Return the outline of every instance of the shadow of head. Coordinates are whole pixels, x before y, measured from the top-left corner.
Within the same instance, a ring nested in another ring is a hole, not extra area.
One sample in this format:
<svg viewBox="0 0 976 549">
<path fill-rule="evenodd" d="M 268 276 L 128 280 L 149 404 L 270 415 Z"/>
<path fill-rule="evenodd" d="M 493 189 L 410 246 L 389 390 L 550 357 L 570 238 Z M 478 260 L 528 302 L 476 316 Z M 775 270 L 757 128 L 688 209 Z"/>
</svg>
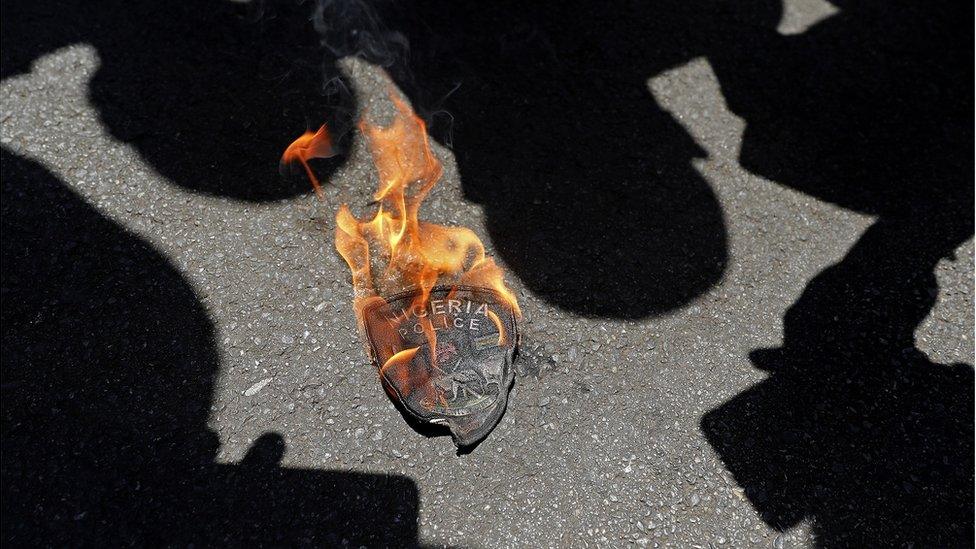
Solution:
<svg viewBox="0 0 976 549">
<path fill-rule="evenodd" d="M 727 261 L 725 226 L 715 195 L 691 162 L 706 155 L 650 94 L 645 81 L 656 71 L 685 58 L 679 52 L 662 50 L 657 58 L 647 54 L 659 46 L 651 38 L 661 29 L 653 9 L 641 10 L 618 5 L 556 7 L 492 2 L 467 5 L 438 2 L 413 5 L 390 17 L 411 41 L 410 69 L 391 73 L 419 111 L 432 120 L 432 134 L 442 142 L 453 144 L 465 196 L 481 204 L 495 252 L 533 293 L 562 308 L 584 316 L 639 318 L 672 310 L 700 295 L 720 280 Z M 441 124 L 443 111 L 451 113 L 452 126 Z"/>
<path fill-rule="evenodd" d="M 769 179 L 849 209 L 884 216 L 940 215 L 940 210 L 964 203 L 967 210 L 972 201 L 971 158 L 972 127 L 967 121 L 974 104 L 967 75 L 972 74 L 970 45 L 963 39 L 971 30 L 951 2 L 832 2 L 838 11 L 797 35 L 780 35 L 775 28 L 781 14 L 781 1 L 724 4 L 701 30 L 707 33 L 705 52 L 718 77 L 729 108 L 746 121 L 739 161 L 744 168 Z M 958 216 L 958 210 L 950 210 L 944 217 Z"/>
<path fill-rule="evenodd" d="M 913 223 L 883 219 L 871 227 L 842 261 L 819 274 L 785 315 L 783 348 L 756 350 L 749 355 L 756 366 L 771 373 L 769 378 L 705 415 L 700 428 L 764 520 L 777 529 L 788 529 L 809 518 L 820 546 L 961 546 L 972 541 L 973 369 L 969 364 L 945 365 L 932 362 L 914 346 L 914 330 L 932 308 L 938 291 L 933 272 L 936 262 L 967 238 L 965 230 L 946 231 L 923 220 Z"/>
<path fill-rule="evenodd" d="M 973 371 L 969 364 L 941 365 L 909 352 L 896 364 L 878 364 L 868 351 L 839 364 L 812 354 L 810 359 L 776 357 L 776 363 L 761 362 L 772 358 L 770 354 L 754 353 L 753 357 L 762 367 L 775 369 L 772 376 L 703 416 L 701 429 L 764 522 L 779 530 L 787 530 L 808 519 L 819 546 L 959 546 L 972 539 Z"/>
<path fill-rule="evenodd" d="M 2 310 L 3 534 L 4 543 L 66 545 L 164 544 L 277 545 L 416 545 L 418 498 L 416 486 L 408 477 L 297 469 L 279 466 L 286 447 L 280 434 L 267 434 L 259 438 L 240 464 L 216 464 L 219 441 L 207 424 L 219 362 L 212 323 L 190 285 L 173 266 L 149 244 L 105 218 L 40 165 L 2 151 Z"/>
<path fill-rule="evenodd" d="M 101 63 L 91 82 L 89 98 L 109 132 L 118 139 L 132 145 L 153 168 L 175 184 L 197 192 L 253 201 L 281 199 L 307 193 L 311 189 L 303 176 L 283 177 L 277 173 L 278 160 L 287 145 L 309 127 L 314 128 L 327 119 L 335 127 L 347 127 L 354 100 L 345 86 L 325 87 L 322 74 L 337 74 L 330 59 L 324 59 L 309 18 L 311 8 L 298 4 L 212 0 L 193 2 L 149 0 L 92 3 L 72 0 L 50 4 L 23 1 L 5 2 L 3 26 L 3 76 L 29 70 L 29 63 L 41 54 L 73 43 L 86 42 L 96 47 Z M 337 160 L 316 165 L 323 178 L 327 178 Z"/>
<path fill-rule="evenodd" d="M 915 347 L 915 331 L 933 307 L 938 290 L 933 270 L 972 234 L 972 129 L 968 122 L 973 97 L 965 74 L 971 74 L 971 48 L 961 37 L 971 32 L 950 3 L 837 2 L 840 12 L 794 36 L 782 36 L 774 31 L 775 17 L 756 18 L 748 9 L 730 8 L 723 25 L 713 25 L 707 52 L 730 108 L 747 122 L 739 161 L 749 170 L 842 207 L 880 216 L 840 262 L 817 275 L 785 316 L 783 348 L 753 351 L 749 358 L 771 376 L 703 417 L 701 428 L 765 522 L 782 530 L 809 518 L 819 546 L 967 546 L 972 544 L 973 370 L 971 364 L 936 364 Z"/>
<path fill-rule="evenodd" d="M 704 153 L 650 97 L 644 80 L 682 55 L 664 51 L 648 66 L 647 52 L 659 47 L 646 39 L 663 29 L 650 14 L 618 7 L 569 10 L 481 4 L 469 10 L 438 3 L 411 7 L 413 14 L 382 14 L 411 40 L 410 67 L 390 66 L 390 72 L 420 110 L 429 114 L 445 106 L 457 121 L 452 131 L 457 157 L 466 196 L 482 203 L 495 249 L 530 289 L 556 305 L 584 315 L 637 318 L 670 310 L 701 294 L 720 279 L 727 257 L 723 219 L 713 193 L 689 162 Z M 319 38 L 308 22 L 310 7 L 260 4 L 265 10 L 249 21 L 247 7 L 217 0 L 199 4 L 151 1 L 105 6 L 82 2 L 45 6 L 20 1 L 6 7 L 4 30 L 4 68 L 15 73 L 41 52 L 77 41 L 91 42 L 98 50 L 102 64 L 91 84 L 91 99 L 112 135 L 133 145 L 156 170 L 177 184 L 201 192 L 249 200 L 269 200 L 307 192 L 307 183 L 300 177 L 280 178 L 274 171 L 282 150 L 311 121 L 316 124 L 328 113 L 334 126 L 345 127 L 354 108 L 349 93 L 322 96 Z M 424 99 L 449 89 L 463 83 L 446 105 Z M 325 74 L 336 74 L 333 59 L 325 59 Z M 318 166 L 328 172 L 334 161 Z M 588 24 L 596 16 L 603 24 Z"/>
</svg>

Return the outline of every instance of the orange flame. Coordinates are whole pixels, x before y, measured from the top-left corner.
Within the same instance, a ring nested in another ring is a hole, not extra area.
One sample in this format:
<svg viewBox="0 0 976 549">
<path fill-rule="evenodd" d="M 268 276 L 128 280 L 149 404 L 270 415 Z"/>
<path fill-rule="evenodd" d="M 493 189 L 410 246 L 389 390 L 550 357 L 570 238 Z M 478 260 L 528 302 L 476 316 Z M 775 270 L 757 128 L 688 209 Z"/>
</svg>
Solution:
<svg viewBox="0 0 976 549">
<path fill-rule="evenodd" d="M 495 312 L 491 311 L 487 311 L 487 315 L 496 327 L 499 334 L 497 342 L 499 346 L 503 346 L 507 344 L 508 340 L 506 331 L 504 325 L 501 320 Z"/>
<path fill-rule="evenodd" d="M 321 199 L 325 198 L 319 182 L 308 164 L 308 160 L 314 158 L 328 158 L 336 155 L 327 126 L 323 124 L 316 132 L 306 131 L 289 145 L 284 152 L 281 159 L 281 163 L 291 163 L 295 161 L 300 162 L 312 184 L 317 196 Z"/>
<path fill-rule="evenodd" d="M 440 283 L 468 284 L 493 288 L 518 312 L 518 306 L 514 294 L 505 285 L 501 269 L 485 253 L 485 248 L 475 233 L 466 227 L 449 227 L 419 221 L 418 215 L 421 204 L 442 174 L 442 166 L 432 153 L 424 122 L 399 98 L 390 96 L 398 112 L 392 124 L 386 127 L 376 126 L 364 120 L 360 122 L 360 129 L 367 138 L 380 179 L 379 189 L 372 196 L 380 206 L 370 221 L 359 221 L 344 204 L 337 214 L 336 247 L 351 268 L 357 305 L 372 296 L 414 288 L 421 290 L 415 305 L 425 305 L 433 286 Z M 380 273 L 373 273 L 373 262 L 386 264 Z"/>
<path fill-rule="evenodd" d="M 419 221 L 418 216 L 421 204 L 442 175 L 442 165 L 433 155 L 424 123 L 405 102 L 391 93 L 390 97 L 396 109 L 396 116 L 389 126 L 377 126 L 362 119 L 358 127 L 366 137 L 379 175 L 379 186 L 373 197 L 379 207 L 371 220 L 359 220 L 345 204 L 336 213 L 335 247 L 350 267 L 354 292 L 354 309 L 361 322 L 365 306 L 374 300 L 406 290 L 419 290 L 410 307 L 422 310 L 427 308 L 432 289 L 438 285 L 465 285 L 491 288 L 510 306 L 517 316 L 521 315 L 514 293 L 505 284 L 502 270 L 486 253 L 484 245 L 473 231 L 465 227 L 450 227 Z M 323 143 L 331 151 L 324 127 L 314 135 L 307 132 L 286 149 L 283 159 L 294 158 L 302 161 L 317 192 L 320 187 L 304 160 Z M 416 348 L 393 350 L 380 371 L 410 361 L 417 352 Z M 436 353 L 436 332 L 429 317 L 418 318 L 432 353 Z M 499 330 L 499 346 L 507 343 L 508 337 L 498 316 L 491 312 L 492 320 Z"/>
</svg>

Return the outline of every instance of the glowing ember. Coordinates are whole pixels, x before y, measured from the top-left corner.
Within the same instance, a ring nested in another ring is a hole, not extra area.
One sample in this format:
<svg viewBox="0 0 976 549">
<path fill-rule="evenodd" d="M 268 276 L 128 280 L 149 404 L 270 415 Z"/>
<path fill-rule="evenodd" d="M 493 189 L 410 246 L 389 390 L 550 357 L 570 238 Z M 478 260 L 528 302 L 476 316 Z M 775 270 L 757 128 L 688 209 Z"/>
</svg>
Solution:
<svg viewBox="0 0 976 549">
<path fill-rule="evenodd" d="M 481 241 L 469 228 L 444 226 L 418 221 L 419 207 L 442 174 L 442 166 L 432 153 L 425 125 L 402 100 L 390 94 L 397 113 L 391 125 L 383 127 L 361 120 L 359 127 L 367 139 L 381 180 L 373 197 L 378 208 L 371 219 L 361 221 L 343 204 L 336 215 L 335 245 L 351 269 L 354 292 L 354 308 L 370 352 L 388 392 L 415 415 L 424 420 L 448 424 L 459 445 L 472 443 L 486 434 L 501 416 L 514 375 L 511 366 L 518 337 L 516 322 L 521 313 L 514 295 L 504 282 L 502 271 L 486 253 Z M 318 193 L 320 188 L 305 160 L 332 148 L 324 126 L 315 134 L 306 133 L 287 149 L 282 161 L 300 160 Z"/>
</svg>

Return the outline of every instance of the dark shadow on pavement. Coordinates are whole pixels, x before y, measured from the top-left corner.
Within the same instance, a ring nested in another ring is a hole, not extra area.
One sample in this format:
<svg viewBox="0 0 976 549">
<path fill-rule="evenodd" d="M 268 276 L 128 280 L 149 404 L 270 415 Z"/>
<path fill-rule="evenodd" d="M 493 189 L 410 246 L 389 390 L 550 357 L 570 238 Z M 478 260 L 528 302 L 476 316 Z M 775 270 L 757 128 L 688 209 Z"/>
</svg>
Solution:
<svg viewBox="0 0 976 549">
<path fill-rule="evenodd" d="M 704 293 L 721 279 L 728 259 L 724 221 L 715 194 L 691 162 L 707 155 L 672 116 L 655 103 L 646 83 L 651 74 L 688 59 L 670 45 L 661 46 L 661 34 L 676 31 L 656 22 L 647 6 L 596 3 L 568 5 L 527 2 L 427 2 L 404 5 L 386 18 L 411 40 L 409 71 L 391 71 L 416 108 L 431 120 L 432 133 L 439 141 L 453 145 L 465 197 L 482 205 L 493 247 L 516 276 L 534 293 L 554 305 L 583 316 L 637 319 L 672 311 Z M 441 108 L 453 115 L 453 124 L 445 124 Z"/>
<path fill-rule="evenodd" d="M 445 107 L 456 119 L 450 134 L 443 126 L 438 139 L 454 143 L 465 194 L 483 205 L 494 246 L 527 286 L 551 302 L 583 315 L 636 318 L 673 309 L 700 294 L 719 281 L 727 256 L 722 216 L 710 189 L 689 163 L 704 153 L 647 92 L 645 80 L 697 57 L 706 57 L 715 72 L 729 108 L 746 122 L 739 163 L 754 173 L 839 206 L 879 217 L 839 264 L 821 273 L 788 312 L 783 350 L 754 352 L 755 364 L 772 372 L 769 379 L 706 415 L 701 424 L 706 435 L 768 525 L 782 529 L 810 519 L 820 546 L 972 545 L 973 375 L 971 364 L 937 365 L 914 347 L 914 331 L 932 307 L 937 290 L 933 269 L 972 234 L 972 30 L 951 2 L 834 2 L 841 12 L 794 36 L 783 36 L 775 30 L 782 16 L 782 1 L 718 2 L 707 1 L 645 4 L 425 3 L 397 16 L 411 39 L 411 72 L 399 82 L 423 112 Z"/>
<path fill-rule="evenodd" d="M 436 131 L 443 142 L 454 142 L 465 196 L 482 204 L 495 250 L 530 289 L 555 305 L 586 316 L 640 318 L 674 309 L 702 294 L 720 280 L 727 261 L 724 223 L 715 195 L 690 162 L 705 155 L 675 120 L 654 103 L 644 81 L 654 70 L 683 59 L 682 55 L 657 48 L 652 37 L 666 28 L 647 28 L 645 19 L 599 6 L 574 10 L 492 3 L 465 5 L 447 2 L 402 5 L 379 1 L 385 21 L 411 39 L 410 67 L 392 65 L 389 72 L 426 115 L 443 106 L 457 115 L 452 131 Z M 3 24 L 3 76 L 24 72 L 38 55 L 72 43 L 87 42 L 96 47 L 102 63 L 91 83 L 91 99 L 112 136 L 131 144 L 161 175 L 190 190 L 248 200 L 270 200 L 309 192 L 303 177 L 278 177 L 275 160 L 302 129 L 328 119 L 340 133 L 349 126 L 355 101 L 340 77 L 323 87 L 323 74 L 341 77 L 332 56 L 324 54 L 311 22 L 312 5 L 256 1 L 247 6 L 219 0 L 192 2 L 153 0 L 99 3 L 72 0 L 55 4 L 5 1 Z M 319 176 L 325 181 L 340 160 L 318 162 Z M 594 16 L 618 27 L 604 34 L 589 22 Z M 444 128 L 445 116 L 432 115 L 434 129 Z M 446 103 L 437 99 L 462 82 Z"/>
<path fill-rule="evenodd" d="M 843 261 L 819 274 L 787 313 L 783 348 L 754 351 L 749 357 L 770 377 L 705 415 L 701 423 L 703 432 L 764 520 L 776 529 L 787 529 L 809 519 L 819 547 L 959 547 L 971 545 L 973 530 L 973 367 L 968 364 L 937 364 L 913 346 L 913 329 L 931 309 L 938 289 L 931 269 L 959 235 L 936 234 L 921 220 L 912 226 L 882 220 L 870 228 Z"/>
<path fill-rule="evenodd" d="M 713 43 L 704 50 L 719 79 L 729 107 L 747 122 L 740 160 L 746 169 L 813 196 L 878 218 L 840 262 L 817 275 L 785 315 L 783 348 L 753 351 L 751 360 L 770 377 L 704 416 L 701 428 L 765 522 L 783 530 L 808 519 L 820 547 L 961 547 L 973 545 L 973 365 L 934 363 L 915 346 L 914 331 L 933 308 L 938 287 L 933 270 L 973 233 L 972 27 L 951 2 L 834 2 L 841 12 L 794 36 L 780 36 L 774 29 L 782 14 L 780 1 L 716 6 L 722 23 L 711 27 Z"/>
<path fill-rule="evenodd" d="M 189 2 L 174 0 L 133 0 L 35 2 L 28 0 L 4 0 L 2 23 L 2 78 L 29 71 L 31 62 L 41 55 L 75 43 L 89 43 L 97 49 L 101 64 L 91 83 L 90 97 L 108 131 L 116 138 L 132 145 L 155 170 L 176 184 L 193 191 L 251 201 L 275 200 L 307 193 L 311 190 L 305 177 L 280 177 L 277 161 L 287 145 L 308 127 L 313 129 L 327 119 L 336 127 L 348 127 L 354 99 L 345 87 L 324 85 L 322 73 L 337 74 L 331 59 L 324 61 L 317 35 L 310 21 L 311 6 L 292 2 L 236 2 L 220 0 Z M 318 162 L 316 168 L 325 181 L 339 161 Z"/>
<path fill-rule="evenodd" d="M 228 545 L 412 546 L 417 544 L 418 493 L 414 482 L 406 477 L 280 467 L 285 447 L 280 435 L 269 433 L 258 439 L 240 464 L 217 464 L 218 438 L 207 426 L 218 365 L 213 326 L 197 296 L 175 268 L 149 244 L 105 218 L 38 164 L 2 151 L 2 435 L 2 537 L 5 546 Z"/>
</svg>

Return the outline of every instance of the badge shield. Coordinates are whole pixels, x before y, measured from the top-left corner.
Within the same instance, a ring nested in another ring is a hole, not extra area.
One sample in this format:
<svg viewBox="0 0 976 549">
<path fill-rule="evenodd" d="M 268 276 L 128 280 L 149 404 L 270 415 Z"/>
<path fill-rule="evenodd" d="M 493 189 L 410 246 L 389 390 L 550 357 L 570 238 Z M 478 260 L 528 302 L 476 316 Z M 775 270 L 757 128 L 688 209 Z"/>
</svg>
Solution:
<svg viewBox="0 0 976 549">
<path fill-rule="evenodd" d="M 483 439 L 494 427 L 503 415 L 514 378 L 513 362 L 518 342 L 517 317 L 511 305 L 492 289 L 467 286 L 433 287 L 425 303 L 418 303 L 419 291 L 404 292 L 385 299 L 377 298 L 363 308 L 363 326 L 371 359 L 380 371 L 380 378 L 389 395 L 412 417 L 422 422 L 446 425 L 458 447 L 469 446 Z"/>
</svg>

